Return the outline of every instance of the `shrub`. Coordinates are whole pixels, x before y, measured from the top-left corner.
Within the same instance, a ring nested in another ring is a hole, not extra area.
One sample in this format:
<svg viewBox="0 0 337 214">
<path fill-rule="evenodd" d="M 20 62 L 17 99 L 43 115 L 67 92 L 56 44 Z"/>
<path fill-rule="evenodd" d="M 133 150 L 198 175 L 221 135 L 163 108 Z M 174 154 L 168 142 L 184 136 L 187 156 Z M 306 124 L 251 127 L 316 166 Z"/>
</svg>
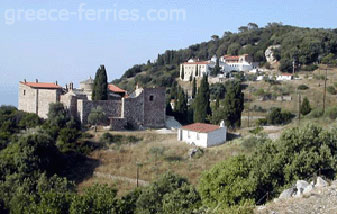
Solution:
<svg viewBox="0 0 337 214">
<path fill-rule="evenodd" d="M 285 124 L 291 122 L 291 119 L 295 116 L 289 112 L 284 111 L 283 112 L 281 108 L 272 108 L 270 113 L 266 116 L 267 124 L 272 125 L 278 125 Z"/>
<path fill-rule="evenodd" d="M 313 71 L 318 69 L 318 66 L 315 64 L 311 64 L 307 65 L 302 68 L 301 69 L 301 70 L 306 71 Z"/>
<path fill-rule="evenodd" d="M 309 87 L 305 85 L 300 85 L 299 87 L 298 85 L 298 90 L 305 90 L 309 89 Z"/>
<path fill-rule="evenodd" d="M 327 89 L 328 93 L 332 95 L 336 95 L 337 93 L 337 91 L 334 86 L 328 86 Z"/>
<path fill-rule="evenodd" d="M 336 119 L 337 117 L 337 107 L 332 107 L 328 108 L 326 113 L 329 118 L 332 119 Z"/>
<path fill-rule="evenodd" d="M 307 97 L 305 97 L 302 102 L 301 106 L 300 111 L 302 115 L 306 115 L 310 113 L 311 112 L 311 108 L 310 103 Z"/>
<path fill-rule="evenodd" d="M 318 118 L 322 116 L 324 115 L 322 114 L 324 114 L 322 109 L 320 108 L 316 108 L 312 110 L 310 114 L 310 117 L 314 118 Z"/>
</svg>

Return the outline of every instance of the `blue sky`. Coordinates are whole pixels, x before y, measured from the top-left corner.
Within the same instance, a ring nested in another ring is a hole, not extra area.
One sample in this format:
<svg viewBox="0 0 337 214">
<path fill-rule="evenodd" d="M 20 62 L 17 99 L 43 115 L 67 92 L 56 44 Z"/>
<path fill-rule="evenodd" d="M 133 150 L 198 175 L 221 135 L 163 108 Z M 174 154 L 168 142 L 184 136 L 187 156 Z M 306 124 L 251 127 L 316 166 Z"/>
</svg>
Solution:
<svg viewBox="0 0 337 214">
<path fill-rule="evenodd" d="M 318 1 L 314 0 L 282 0 L 258 0 L 237 1 L 233 0 L 173 0 L 169 1 L 159 0 L 140 0 L 136 1 L 126 0 L 91 0 L 1 0 L 0 7 L 0 105 L 5 104 L 17 105 L 17 93 L 18 81 L 25 79 L 33 81 L 37 78 L 41 81 L 50 82 L 57 80 L 61 85 L 73 81 L 77 87 L 80 81 L 93 76 L 100 64 L 105 64 L 108 70 L 109 80 L 119 78 L 125 70 L 138 63 L 142 63 L 156 58 L 157 54 L 169 49 L 182 49 L 192 44 L 210 40 L 210 36 L 214 34 L 221 35 L 226 31 L 236 32 L 238 27 L 253 22 L 263 26 L 270 22 L 282 22 L 290 25 L 310 27 L 337 28 L 337 1 L 333 0 Z M 81 4 L 85 4 L 84 9 L 111 9 L 115 11 L 137 9 L 141 18 L 151 9 L 162 10 L 183 9 L 186 16 L 185 20 L 179 20 L 153 21 L 148 19 L 135 21 L 127 20 L 83 20 L 73 17 L 66 21 L 62 20 L 54 21 L 30 21 L 25 19 L 17 20 L 18 8 L 27 11 L 28 9 L 49 11 L 53 9 L 59 10 L 78 11 Z M 8 26 L 8 18 L 16 17 L 16 22 Z"/>
</svg>

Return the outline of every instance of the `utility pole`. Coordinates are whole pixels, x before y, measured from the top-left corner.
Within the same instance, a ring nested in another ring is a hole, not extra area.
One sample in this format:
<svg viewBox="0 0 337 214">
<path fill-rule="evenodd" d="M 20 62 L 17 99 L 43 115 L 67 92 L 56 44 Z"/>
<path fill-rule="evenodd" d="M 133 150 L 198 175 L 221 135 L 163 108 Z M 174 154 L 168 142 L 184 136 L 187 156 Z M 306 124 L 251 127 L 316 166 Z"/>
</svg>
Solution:
<svg viewBox="0 0 337 214">
<path fill-rule="evenodd" d="M 298 121 L 300 126 L 301 114 L 301 96 L 299 92 L 298 96 L 299 98 L 299 103 L 298 110 L 299 114 L 298 112 Z"/>
<path fill-rule="evenodd" d="M 293 76 L 295 72 L 295 61 L 294 59 L 292 63 L 293 69 Z"/>
<path fill-rule="evenodd" d="M 250 127 L 250 123 L 249 125 L 250 119 L 250 81 L 248 84 L 248 128 Z"/>
<path fill-rule="evenodd" d="M 326 103 L 326 92 L 327 78 L 327 70 L 326 68 L 325 81 L 324 89 L 323 100 L 323 113 L 325 113 Z"/>
</svg>

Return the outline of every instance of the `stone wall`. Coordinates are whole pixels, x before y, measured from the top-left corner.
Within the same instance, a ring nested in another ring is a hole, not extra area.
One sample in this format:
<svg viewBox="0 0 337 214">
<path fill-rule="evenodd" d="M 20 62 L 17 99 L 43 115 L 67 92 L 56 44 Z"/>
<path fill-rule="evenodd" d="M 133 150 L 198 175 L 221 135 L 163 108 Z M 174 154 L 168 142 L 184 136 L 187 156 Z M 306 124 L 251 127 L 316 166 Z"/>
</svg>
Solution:
<svg viewBox="0 0 337 214">
<path fill-rule="evenodd" d="M 102 108 L 103 112 L 105 112 L 108 118 L 109 117 L 121 117 L 121 100 L 101 100 L 97 101 L 87 100 L 77 100 L 77 113 L 80 120 L 83 124 L 87 124 L 88 122 L 88 117 L 91 112 L 91 109 L 96 108 L 99 106 Z"/>
<path fill-rule="evenodd" d="M 148 88 L 143 90 L 145 91 L 143 92 L 144 96 L 144 126 L 149 127 L 163 127 L 165 126 L 166 106 L 166 92 L 165 88 Z"/>
<path fill-rule="evenodd" d="M 123 110 L 124 110 L 122 115 L 121 116 L 126 118 L 127 120 L 127 122 L 136 127 L 143 126 L 144 124 L 144 100 L 143 91 L 139 96 L 135 97 L 125 98 L 122 99 L 122 106 L 124 107 Z"/>
<path fill-rule="evenodd" d="M 120 117 L 118 118 L 116 117 L 112 117 L 108 119 L 110 119 L 110 130 L 113 131 L 118 131 L 125 130 L 126 126 L 127 126 L 127 122 L 126 118 L 122 118 Z"/>
<path fill-rule="evenodd" d="M 37 114 L 37 89 L 31 88 L 20 83 L 19 84 L 18 105 L 18 109 L 29 113 L 33 113 Z"/>
</svg>

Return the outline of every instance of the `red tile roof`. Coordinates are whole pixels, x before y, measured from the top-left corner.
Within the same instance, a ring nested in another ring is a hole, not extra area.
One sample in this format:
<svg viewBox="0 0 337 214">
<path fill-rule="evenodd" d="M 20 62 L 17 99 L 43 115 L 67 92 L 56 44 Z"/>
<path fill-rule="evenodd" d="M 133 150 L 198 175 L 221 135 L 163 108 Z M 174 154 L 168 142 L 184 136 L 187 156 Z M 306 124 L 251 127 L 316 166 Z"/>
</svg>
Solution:
<svg viewBox="0 0 337 214">
<path fill-rule="evenodd" d="M 62 87 L 58 85 L 56 85 L 56 83 L 39 82 L 20 82 L 20 83 L 29 87 L 35 88 L 39 88 L 54 89 L 61 89 Z"/>
<path fill-rule="evenodd" d="M 290 73 L 282 73 L 282 76 L 292 76 L 292 74 Z"/>
<path fill-rule="evenodd" d="M 113 92 L 126 92 L 126 90 L 121 89 L 118 87 L 114 85 L 110 84 L 109 83 L 108 88 L 109 90 Z"/>
<path fill-rule="evenodd" d="M 195 62 L 186 62 L 183 64 L 209 64 L 209 62 L 207 61 L 199 61 Z"/>
<path fill-rule="evenodd" d="M 215 131 L 220 128 L 218 125 L 214 125 L 201 123 L 195 123 L 193 124 L 187 125 L 182 127 L 182 129 L 196 132 L 206 133 Z"/>
<path fill-rule="evenodd" d="M 239 56 L 227 55 L 224 56 L 225 60 L 239 60 Z"/>
</svg>

